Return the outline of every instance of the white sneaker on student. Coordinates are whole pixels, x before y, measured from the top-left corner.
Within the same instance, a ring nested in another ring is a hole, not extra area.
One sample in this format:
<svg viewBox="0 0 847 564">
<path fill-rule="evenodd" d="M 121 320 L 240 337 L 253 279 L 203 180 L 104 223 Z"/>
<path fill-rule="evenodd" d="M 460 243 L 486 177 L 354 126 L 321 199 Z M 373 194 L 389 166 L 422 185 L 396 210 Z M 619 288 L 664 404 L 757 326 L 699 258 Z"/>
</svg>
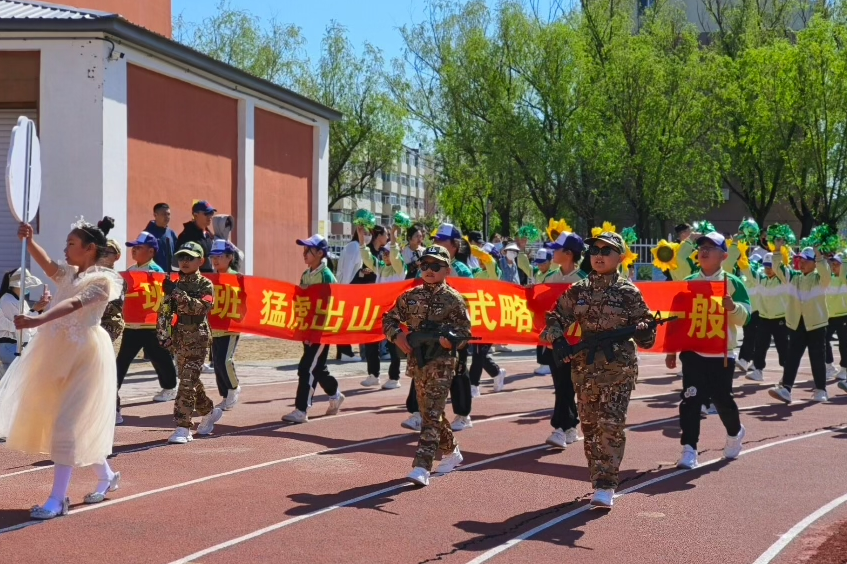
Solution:
<svg viewBox="0 0 847 564">
<path fill-rule="evenodd" d="M 214 367 L 208 364 L 204 364 L 201 371 L 204 374 L 214 374 L 215 372 Z"/>
<path fill-rule="evenodd" d="M 534 374 L 539 375 L 549 375 L 551 374 L 551 370 L 549 366 L 545 365 L 540 365 L 534 372 Z"/>
<path fill-rule="evenodd" d="M 813 392 L 813 396 L 812 400 L 816 402 L 828 402 L 828 396 L 826 390 L 815 389 Z"/>
<path fill-rule="evenodd" d="M 422 419 L 419 412 L 415 412 L 406 420 L 401 423 L 401 427 L 420 432 L 421 430 Z"/>
<path fill-rule="evenodd" d="M 430 472 L 423 468 L 417 467 L 406 477 L 411 481 L 420 486 L 428 486 L 429 484 Z"/>
<path fill-rule="evenodd" d="M 742 373 L 746 373 L 748 371 L 749 365 L 749 361 L 739 358 L 738 358 L 736 362 L 736 366 L 739 368 Z"/>
<path fill-rule="evenodd" d="M 480 389 L 479 391 L 479 386 L 473 386 L 472 384 L 471 389 L 471 397 L 473 398 L 477 398 L 481 396 Z"/>
<path fill-rule="evenodd" d="M 559 448 L 564 449 L 567 447 L 567 442 L 565 432 L 561 429 L 557 429 L 546 439 L 545 443 L 548 445 Z"/>
<path fill-rule="evenodd" d="M 380 382 L 379 376 L 369 375 L 365 380 L 361 381 L 360 385 L 366 387 L 372 387 L 379 386 Z"/>
<path fill-rule="evenodd" d="M 494 377 L 494 386 L 493 388 L 494 392 L 499 392 L 503 390 L 505 386 L 505 381 L 506 373 L 505 369 L 500 368 L 498 375 Z"/>
<path fill-rule="evenodd" d="M 210 435 L 213 430 L 215 423 L 220 420 L 223 414 L 223 410 L 220 408 L 214 408 L 210 413 L 203 417 L 197 428 L 197 435 Z"/>
<path fill-rule="evenodd" d="M 453 452 L 448 455 L 443 457 L 435 471 L 436 473 L 445 474 L 452 472 L 455 468 L 463 462 L 463 457 L 457 445 Z"/>
<path fill-rule="evenodd" d="M 240 394 L 241 390 L 240 386 L 236 388 L 227 392 L 227 397 L 223 399 L 217 407 L 218 407 L 224 411 L 228 411 L 234 408 L 238 401 Z"/>
<path fill-rule="evenodd" d="M 698 467 L 698 454 L 696 450 L 689 445 L 684 445 L 683 447 L 681 456 L 677 463 L 677 468 L 692 469 Z"/>
<path fill-rule="evenodd" d="M 791 392 L 787 389 L 781 384 L 778 384 L 768 390 L 768 394 L 775 399 L 782 401 L 787 404 L 791 404 L 792 400 Z"/>
<path fill-rule="evenodd" d="M 826 378 L 829 379 L 834 378 L 839 371 L 838 370 L 833 364 L 827 364 L 826 367 Z"/>
<path fill-rule="evenodd" d="M 473 424 L 470 416 L 456 416 L 453 421 L 451 425 L 451 430 L 458 432 L 468 428 L 472 428 Z"/>
<path fill-rule="evenodd" d="M 724 451 L 724 457 L 731 460 L 738 458 L 741 452 L 743 439 L 746 434 L 746 428 L 742 425 L 737 436 L 727 436 Z"/>
<path fill-rule="evenodd" d="M 193 440 L 190 429 L 183 427 L 178 427 L 170 437 L 169 436 L 168 442 L 172 444 L 185 444 Z"/>
<path fill-rule="evenodd" d="M 337 415 L 344 400 L 345 400 L 345 396 L 341 392 L 337 392 L 334 396 L 329 396 L 329 405 L 325 415 L 330 416 Z"/>
<path fill-rule="evenodd" d="M 306 412 L 295 409 L 294 411 L 289 414 L 282 417 L 282 421 L 293 423 L 304 423 L 308 422 L 308 417 Z"/>
<path fill-rule="evenodd" d="M 163 402 L 174 401 L 176 397 L 177 393 L 176 387 L 171 389 L 162 389 L 151 399 L 155 402 Z"/>
<path fill-rule="evenodd" d="M 752 371 L 747 373 L 745 376 L 748 380 L 760 382 L 764 380 L 763 374 L 762 370 L 756 369 Z"/>
<path fill-rule="evenodd" d="M 847 368 L 842 367 L 839 371 L 835 376 L 835 379 L 839 381 L 847 381 Z"/>
<path fill-rule="evenodd" d="M 401 387 L 401 384 L 399 380 L 388 379 L 382 386 L 382 389 L 388 390 L 393 389 L 397 389 Z"/>
<path fill-rule="evenodd" d="M 576 428 L 572 428 L 565 430 L 564 435 L 565 433 L 566 443 L 568 444 L 572 444 L 578 441 L 579 437 Z"/>
<path fill-rule="evenodd" d="M 614 489 L 597 489 L 591 499 L 590 506 L 597 509 L 611 509 L 614 502 Z"/>
</svg>

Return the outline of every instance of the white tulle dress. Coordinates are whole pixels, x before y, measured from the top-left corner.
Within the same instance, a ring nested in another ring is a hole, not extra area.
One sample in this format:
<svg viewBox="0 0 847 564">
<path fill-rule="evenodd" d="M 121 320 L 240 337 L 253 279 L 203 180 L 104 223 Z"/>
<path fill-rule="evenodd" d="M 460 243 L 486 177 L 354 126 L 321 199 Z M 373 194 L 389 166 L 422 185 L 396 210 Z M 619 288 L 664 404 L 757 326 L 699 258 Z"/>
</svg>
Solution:
<svg viewBox="0 0 847 564">
<path fill-rule="evenodd" d="M 49 455 L 55 464 L 79 467 L 103 462 L 112 451 L 114 433 L 117 385 L 115 356 L 112 343 L 106 331 L 99 326 L 106 304 L 120 295 L 122 284 L 121 276 L 109 268 L 93 267 L 79 274 L 76 267 L 62 264 L 53 279 L 58 288 L 52 303 L 57 304 L 68 298 L 79 297 L 83 307 L 66 316 L 41 326 L 20 357 L 14 361 L 0 382 L 0 437 L 7 437 L 6 447 L 28 453 Z"/>
</svg>

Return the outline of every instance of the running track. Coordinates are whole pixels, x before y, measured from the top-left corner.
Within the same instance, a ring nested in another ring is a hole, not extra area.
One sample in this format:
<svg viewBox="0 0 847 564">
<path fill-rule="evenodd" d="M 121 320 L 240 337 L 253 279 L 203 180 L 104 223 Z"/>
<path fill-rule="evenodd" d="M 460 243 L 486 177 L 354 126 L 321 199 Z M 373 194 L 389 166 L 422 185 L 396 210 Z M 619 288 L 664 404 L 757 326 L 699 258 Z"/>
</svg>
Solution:
<svg viewBox="0 0 847 564">
<path fill-rule="evenodd" d="M 172 430 L 169 406 L 142 401 L 124 407 L 125 424 L 116 429 L 116 454 L 111 465 L 123 475 L 122 487 L 104 504 L 86 507 L 80 502 L 96 481 L 89 469 L 77 470 L 71 488 L 71 515 L 41 524 L 28 521 L 28 508 L 49 496 L 52 475 L 49 461 L 13 453 L 0 446 L 0 562 L 171 563 L 289 562 L 448 563 L 653 563 L 788 564 L 801 561 L 840 562 L 845 550 L 834 560 L 822 559 L 832 537 L 847 519 L 847 442 L 847 398 L 830 385 L 831 403 L 809 403 L 810 376 L 804 363 L 792 407 L 776 404 L 765 394 L 767 386 L 738 378 L 736 395 L 747 431 L 746 454 L 730 464 L 719 460 L 725 435 L 716 415 L 704 421 L 700 447 L 701 468 L 683 473 L 672 467 L 680 452 L 676 415 L 680 380 L 666 371 L 662 356 L 642 356 L 641 379 L 630 407 L 627 450 L 622 469 L 622 494 L 611 513 L 586 510 L 591 491 L 581 442 L 561 452 L 544 447 L 553 395 L 549 376 L 532 376 L 534 354 L 497 355 L 509 372 L 506 391 L 494 395 L 484 376 L 483 397 L 474 401 L 474 428 L 456 434 L 466 460 L 460 471 L 433 479 L 429 488 L 415 489 L 406 480 L 418 435 L 401 428 L 408 379 L 398 391 L 365 390 L 351 377 L 340 381 L 347 398 L 338 417 L 322 417 L 326 397 L 317 397 L 311 423 L 295 426 L 281 423 L 278 418 L 292 409 L 295 383 L 283 382 L 246 388 L 236 409 L 225 414 L 212 436 L 181 446 L 164 443 Z M 780 377 L 774 369 L 765 372 L 769 383 Z"/>
</svg>

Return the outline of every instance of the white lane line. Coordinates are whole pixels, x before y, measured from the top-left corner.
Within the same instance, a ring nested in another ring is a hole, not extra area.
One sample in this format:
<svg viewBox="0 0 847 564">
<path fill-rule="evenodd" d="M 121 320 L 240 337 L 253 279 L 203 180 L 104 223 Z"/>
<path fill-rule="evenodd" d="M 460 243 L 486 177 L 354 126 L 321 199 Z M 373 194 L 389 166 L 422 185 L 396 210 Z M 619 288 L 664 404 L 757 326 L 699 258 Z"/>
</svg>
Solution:
<svg viewBox="0 0 847 564">
<path fill-rule="evenodd" d="M 413 482 L 406 482 L 390 487 L 352 499 L 296 517 L 288 519 L 197 552 L 172 562 L 169 564 L 187 564 L 197 559 L 219 551 L 245 542 L 266 534 L 327 513 L 345 507 L 379 496 L 413 486 Z M 551 448 L 546 444 L 494 457 L 459 467 L 455 471 L 460 472 L 502 460 L 541 450 L 545 450 Z M 676 417 L 667 419 L 650 422 L 629 427 L 626 431 L 677 421 Z M 433 479 L 441 477 L 435 473 Z"/>
<path fill-rule="evenodd" d="M 822 507 L 805 518 L 780 537 L 780 539 L 768 548 L 753 564 L 768 564 L 774 559 L 797 537 L 806 529 L 827 514 L 834 510 L 847 501 L 847 493 Z"/>
<path fill-rule="evenodd" d="M 540 525 L 490 550 L 471 560 L 466 564 L 481 564 L 514 547 L 537 534 L 590 509 L 587 504 Z M 695 472 L 699 469 L 723 461 L 723 458 L 716 458 L 700 464 L 697 468 L 689 470 L 685 469 L 678 470 L 631 487 L 616 493 L 615 498 L 620 497 L 689 472 Z M 830 433 L 841 429 L 833 429 L 811 433 L 774 442 L 759 446 L 742 452 L 742 456 L 748 455 L 769 448 Z"/>
</svg>

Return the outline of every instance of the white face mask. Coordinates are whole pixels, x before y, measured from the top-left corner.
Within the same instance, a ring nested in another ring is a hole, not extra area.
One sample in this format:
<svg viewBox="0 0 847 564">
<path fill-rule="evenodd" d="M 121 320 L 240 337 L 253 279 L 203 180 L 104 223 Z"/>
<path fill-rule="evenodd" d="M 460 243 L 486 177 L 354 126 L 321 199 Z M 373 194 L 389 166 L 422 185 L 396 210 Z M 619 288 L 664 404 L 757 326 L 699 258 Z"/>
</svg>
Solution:
<svg viewBox="0 0 847 564">
<path fill-rule="evenodd" d="M 365 234 L 365 239 L 363 243 L 363 245 L 367 245 L 371 242 L 372 238 L 373 237 L 369 234 L 367 234 L 366 236 Z"/>
<path fill-rule="evenodd" d="M 511 250 L 510 251 L 506 251 L 505 255 L 506 253 L 507 258 L 513 261 L 517 258 L 519 252 Z"/>
</svg>

